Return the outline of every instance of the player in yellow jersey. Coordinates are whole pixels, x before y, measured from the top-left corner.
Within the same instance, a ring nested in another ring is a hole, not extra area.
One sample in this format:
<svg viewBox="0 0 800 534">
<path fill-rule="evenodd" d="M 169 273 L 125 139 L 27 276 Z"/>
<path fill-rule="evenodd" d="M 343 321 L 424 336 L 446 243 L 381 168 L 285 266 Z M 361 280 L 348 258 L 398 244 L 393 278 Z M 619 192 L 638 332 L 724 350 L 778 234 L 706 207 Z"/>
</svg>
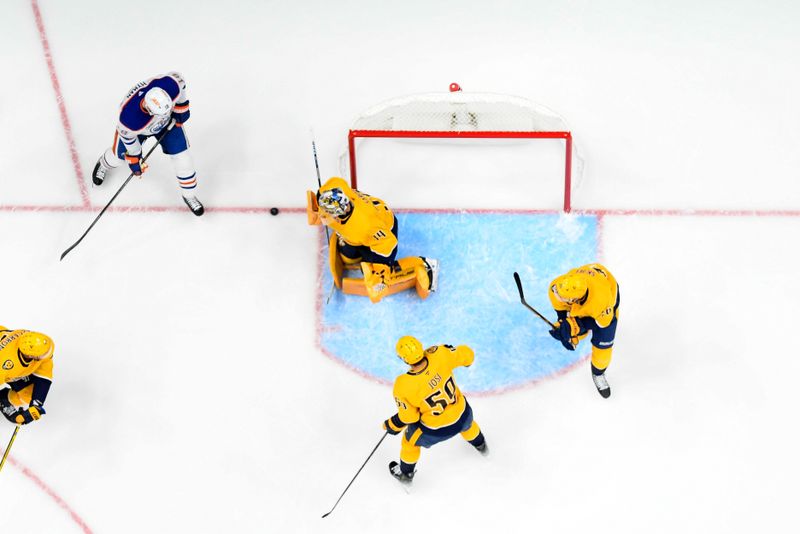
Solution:
<svg viewBox="0 0 800 534">
<path fill-rule="evenodd" d="M 557 339 L 569 350 L 575 350 L 579 342 L 591 331 L 592 354 L 591 359 L 592 378 L 599 392 L 604 398 L 608 398 L 612 392 L 604 374 L 610 363 L 618 320 L 619 296 L 619 288 L 617 282 L 610 272 L 602 265 L 596 263 L 582 266 L 571 270 L 567 273 L 558 277 L 551 282 L 548 294 L 559 320 L 549 334 Z"/>
<path fill-rule="evenodd" d="M 398 412 L 384 422 L 383 428 L 393 435 L 405 430 L 403 434 L 399 464 L 393 461 L 389 465 L 390 473 L 401 482 L 412 482 L 420 454 L 420 447 L 426 448 L 459 434 L 484 455 L 488 452 L 485 439 L 478 425 L 473 419 L 472 409 L 456 384 L 453 375 L 453 368 L 461 366 L 470 366 L 474 359 L 474 351 L 467 346 L 436 345 L 424 350 L 420 341 L 411 336 L 404 336 L 397 342 L 396 349 L 398 356 L 411 367 L 408 372 L 396 378 L 393 391 Z"/>
<path fill-rule="evenodd" d="M 408 257 L 397 260 L 398 242 L 398 224 L 395 216 L 382 200 L 352 189 L 341 177 L 332 177 L 322 185 L 315 195 L 312 191 L 307 191 L 307 208 L 309 225 L 322 224 L 334 230 L 329 242 L 329 261 L 334 282 L 344 293 L 367 295 L 372 302 L 379 302 L 384 296 L 414 287 L 421 298 L 427 298 L 430 292 L 436 290 L 438 274 L 438 260 L 422 257 Z M 364 279 L 344 277 L 344 269 L 361 269 Z"/>
<path fill-rule="evenodd" d="M 10 330 L 0 325 L 0 409 L 7 420 L 15 424 L 26 424 L 39 419 L 45 414 L 44 404 L 52 382 L 54 342 L 49 337 L 43 334 L 26 330 Z"/>
</svg>

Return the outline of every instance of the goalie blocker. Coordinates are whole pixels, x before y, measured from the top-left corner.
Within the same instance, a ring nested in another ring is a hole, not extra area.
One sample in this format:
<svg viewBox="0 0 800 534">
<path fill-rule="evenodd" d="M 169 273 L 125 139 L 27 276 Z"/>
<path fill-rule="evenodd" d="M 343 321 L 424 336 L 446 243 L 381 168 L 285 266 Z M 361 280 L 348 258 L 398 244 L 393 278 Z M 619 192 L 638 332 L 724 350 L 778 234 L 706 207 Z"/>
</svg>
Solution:
<svg viewBox="0 0 800 534">
<path fill-rule="evenodd" d="M 383 201 L 352 189 L 342 178 L 332 177 L 315 193 L 307 190 L 307 213 L 309 225 L 326 225 L 334 231 L 329 240 L 329 266 L 335 285 L 346 294 L 368 296 L 373 303 L 380 301 L 383 297 L 413 288 L 421 298 L 425 299 L 437 287 L 438 261 L 422 257 L 409 257 L 395 260 L 397 249 L 397 220 Z M 346 276 L 347 271 L 361 270 L 363 277 Z"/>
</svg>

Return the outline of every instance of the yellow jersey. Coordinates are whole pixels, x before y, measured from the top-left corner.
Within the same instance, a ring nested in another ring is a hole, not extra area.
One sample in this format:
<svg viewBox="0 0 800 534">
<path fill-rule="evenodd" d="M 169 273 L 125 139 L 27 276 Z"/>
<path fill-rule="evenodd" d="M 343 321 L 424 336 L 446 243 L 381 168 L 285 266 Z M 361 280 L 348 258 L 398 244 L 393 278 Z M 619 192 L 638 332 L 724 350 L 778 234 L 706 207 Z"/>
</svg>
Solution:
<svg viewBox="0 0 800 534">
<path fill-rule="evenodd" d="M 553 308 L 557 311 L 567 311 L 571 317 L 592 317 L 600 328 L 608 327 L 614 317 L 614 307 L 616 303 L 618 292 L 617 282 L 610 272 L 603 265 L 595 263 L 586 265 L 573 269 L 564 275 L 558 277 L 551 282 L 548 294 Z M 561 277 L 569 275 L 580 275 L 584 280 L 588 289 L 587 296 L 580 301 L 570 304 L 559 301 L 554 294 L 553 287 Z"/>
<path fill-rule="evenodd" d="M 0 384 L 9 383 L 32 375 L 52 381 L 53 371 L 53 361 L 51 357 L 44 360 L 32 360 L 22 357 L 18 350 L 18 339 L 29 330 L 8 330 L 0 326 Z"/>
<path fill-rule="evenodd" d="M 332 229 L 348 244 L 352 246 L 366 246 L 374 253 L 388 258 L 397 247 L 398 241 L 392 231 L 394 224 L 394 215 L 382 200 L 360 192 L 350 187 L 345 180 L 339 177 L 332 177 L 320 188 L 320 192 L 336 188 L 340 188 L 352 203 L 352 209 L 349 215 L 343 219 L 330 215 L 323 210 L 319 210 L 319 217 L 322 223 Z"/>
<path fill-rule="evenodd" d="M 464 412 L 466 405 L 465 399 L 455 382 L 453 375 L 453 368 L 461 366 L 470 366 L 474 360 L 474 352 L 470 347 L 463 345 L 456 347 L 448 345 L 436 345 L 425 350 L 425 359 L 426 365 L 418 372 L 411 371 L 396 378 L 393 391 L 400 420 L 406 425 L 418 422 L 430 429 L 442 428 L 457 422 Z"/>
</svg>

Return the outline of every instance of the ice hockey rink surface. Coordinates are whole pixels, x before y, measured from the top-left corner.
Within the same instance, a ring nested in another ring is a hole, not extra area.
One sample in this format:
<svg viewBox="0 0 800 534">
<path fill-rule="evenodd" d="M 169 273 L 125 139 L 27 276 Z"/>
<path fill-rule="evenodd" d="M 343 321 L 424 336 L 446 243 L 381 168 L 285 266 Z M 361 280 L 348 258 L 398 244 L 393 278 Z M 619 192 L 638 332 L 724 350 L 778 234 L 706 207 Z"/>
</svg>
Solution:
<svg viewBox="0 0 800 534">
<path fill-rule="evenodd" d="M 800 471 L 796 381 L 800 368 L 793 322 L 800 286 L 796 272 L 800 213 L 799 4 L 790 1 L 562 2 L 529 1 L 266 2 L 12 0 L 0 10 L 0 222 L 3 249 L 0 325 L 46 331 L 56 342 L 54 381 L 42 420 L 22 428 L 0 477 L 1 532 L 13 533 L 316 533 L 452 531 L 465 532 L 719 533 L 786 532 L 796 529 L 795 490 Z M 305 190 L 317 188 L 310 134 L 315 136 L 323 179 L 336 174 L 350 121 L 375 103 L 402 95 L 445 90 L 454 80 L 468 90 L 518 95 L 549 106 L 568 119 L 585 163 L 570 215 L 560 214 L 559 177 L 547 158 L 526 160 L 526 146 L 365 141 L 359 188 L 386 200 L 401 218 L 400 255 L 418 249 L 443 258 L 441 291 L 424 302 L 400 295 L 373 306 L 335 293 L 329 304 L 323 230 L 306 225 Z M 484 459 L 458 437 L 423 451 L 410 494 L 388 475 L 387 464 L 399 455 L 399 438 L 388 436 L 329 518 L 322 519 L 382 435 L 381 422 L 395 412 L 389 381 L 404 370 L 393 353 L 395 334 L 419 327 L 423 343 L 477 344 L 475 369 L 456 371 L 492 452 Z M 128 175 L 123 167 L 95 188 L 88 173 L 113 138 L 118 102 L 135 82 L 172 69 L 186 77 L 193 115 L 186 125 L 207 215 L 194 218 L 181 202 L 169 160 L 157 150 L 143 179 L 134 179 L 80 246 L 58 262 Z M 539 320 L 520 305 L 511 274 L 520 271 L 528 295 L 543 302 L 550 273 L 588 256 L 605 264 L 621 283 L 620 322 L 609 377 L 613 396 L 604 401 L 591 384 L 586 341 L 571 361 L 540 362 L 559 355 Z M 374 327 L 341 334 L 359 316 Z M 0 448 L 14 428 L 1 421 Z M 497 223 L 502 246 L 484 229 Z"/>
</svg>

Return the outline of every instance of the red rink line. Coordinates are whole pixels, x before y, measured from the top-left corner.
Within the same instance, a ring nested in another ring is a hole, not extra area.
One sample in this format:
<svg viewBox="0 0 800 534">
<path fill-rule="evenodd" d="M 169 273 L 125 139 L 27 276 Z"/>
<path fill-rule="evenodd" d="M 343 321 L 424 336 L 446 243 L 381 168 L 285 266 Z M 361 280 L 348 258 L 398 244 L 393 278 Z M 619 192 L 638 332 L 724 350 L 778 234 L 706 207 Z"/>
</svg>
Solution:
<svg viewBox="0 0 800 534">
<path fill-rule="evenodd" d="M 592 215 L 600 217 L 611 216 L 667 216 L 722 217 L 800 217 L 800 210 L 745 210 L 691 209 L 589 209 L 581 210 L 575 209 L 569 215 Z M 499 214 L 561 214 L 562 210 L 550 209 L 504 209 L 411 208 L 393 210 L 400 213 L 434 213 Z M 87 205 L 0 205 L 0 211 L 20 211 L 29 212 L 34 211 L 57 212 L 99 212 L 102 207 Z M 111 206 L 106 212 L 137 212 L 141 213 L 156 212 L 185 212 L 188 208 L 181 206 Z M 217 207 L 207 206 L 205 211 L 218 213 L 261 214 L 269 213 L 272 208 L 259 206 L 221 206 Z M 305 207 L 278 207 L 281 213 L 305 213 Z"/>
<path fill-rule="evenodd" d="M 63 95 L 60 88 L 60 84 L 56 73 L 49 43 L 44 26 L 40 9 L 38 4 L 38 0 L 31 0 L 31 5 L 48 69 L 51 82 L 56 98 L 63 128 L 66 136 L 71 157 L 76 177 L 77 178 L 83 205 L 89 206 L 90 201 L 87 187 L 83 179 L 83 175 L 73 135 L 71 125 L 67 113 Z"/>
<path fill-rule="evenodd" d="M 55 491 L 46 484 L 34 473 L 27 467 L 10 455 L 8 459 L 9 464 L 18 469 L 21 473 L 35 484 L 39 489 L 45 493 L 62 509 L 67 512 L 75 524 L 86 534 L 92 534 L 92 531 L 86 523 Z"/>
<path fill-rule="evenodd" d="M 592 215 L 600 217 L 609 216 L 694 216 L 717 217 L 796 217 L 800 216 L 800 210 L 749 210 L 701 209 L 573 209 L 569 215 Z M 470 208 L 466 209 L 450 208 L 439 209 L 435 208 L 411 208 L 409 209 L 398 209 L 393 211 L 409 213 L 430 213 L 503 214 L 562 214 L 562 210 L 552 209 L 490 209 Z"/>
<path fill-rule="evenodd" d="M 99 212 L 102 208 L 98 206 L 84 206 L 8 205 L 0 205 L 0 212 L 12 212 L 16 211 L 27 212 Z M 181 206 L 112 206 L 107 209 L 107 213 L 113 212 L 124 213 L 133 212 L 137 213 L 188 212 L 188 208 Z M 204 211 L 215 213 L 262 214 L 269 214 L 272 208 L 255 206 L 251 207 L 243 206 L 239 207 L 235 206 L 227 207 L 206 207 Z M 305 208 L 278 208 L 281 213 L 305 213 Z"/>
</svg>

